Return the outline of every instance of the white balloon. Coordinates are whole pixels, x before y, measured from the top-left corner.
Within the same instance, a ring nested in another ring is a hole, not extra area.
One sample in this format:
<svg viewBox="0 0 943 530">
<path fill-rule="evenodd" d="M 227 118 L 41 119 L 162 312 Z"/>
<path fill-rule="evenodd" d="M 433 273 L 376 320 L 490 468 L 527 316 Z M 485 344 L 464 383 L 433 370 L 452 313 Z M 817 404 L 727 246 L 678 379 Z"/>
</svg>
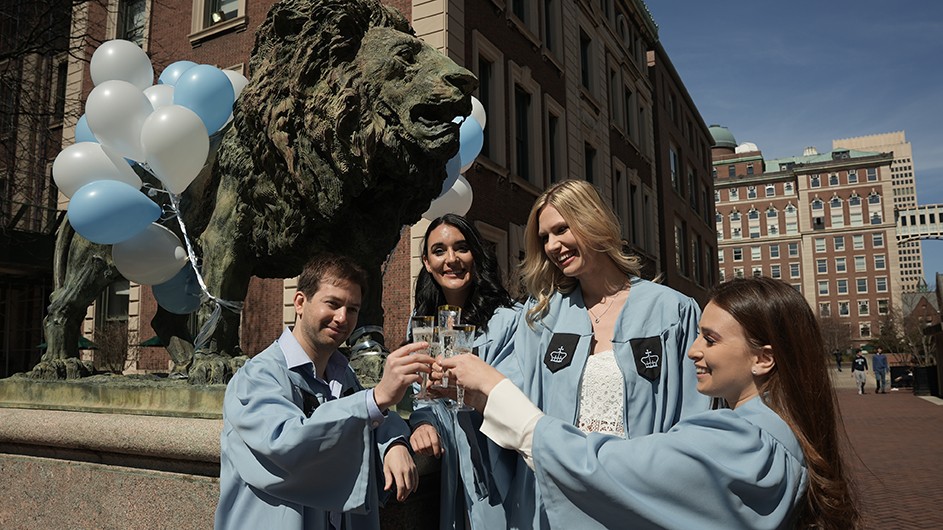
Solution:
<svg viewBox="0 0 943 530">
<path fill-rule="evenodd" d="M 247 78 L 240 73 L 233 70 L 223 69 L 223 73 L 228 77 L 233 87 L 235 100 L 236 98 L 237 100 L 241 92 L 249 82 Z"/>
<path fill-rule="evenodd" d="M 177 236 L 172 232 L 163 226 L 153 223 L 143 231 L 129 239 L 113 245 L 112 256 L 116 267 L 126 279 L 145 285 L 157 285 L 172 279 L 188 261 L 187 253 Z"/>
<path fill-rule="evenodd" d="M 145 160 L 140 140 L 141 128 L 145 120 L 154 110 L 149 100 L 140 89 L 125 81 L 109 80 L 95 87 L 89 95 L 86 104 L 86 115 L 89 128 L 102 144 L 111 148 L 123 156 L 138 161 Z"/>
<path fill-rule="evenodd" d="M 471 116 L 475 118 L 480 126 L 484 130 L 486 123 L 486 114 L 485 110 L 483 106 L 479 100 L 473 96 L 471 96 L 472 109 Z"/>
<path fill-rule="evenodd" d="M 141 131 L 141 139 L 147 164 L 164 185 L 167 190 L 176 194 L 182 193 L 197 176 L 205 163 L 209 152 L 209 139 L 206 127 L 198 115 L 187 108 L 177 105 L 170 105 L 156 110 L 146 119 Z"/>
<path fill-rule="evenodd" d="M 60 191 L 69 198 L 80 188 L 93 181 L 102 180 L 114 180 L 126 183 L 137 189 L 142 187 L 142 182 L 126 160 L 109 148 L 94 142 L 79 142 L 62 150 L 56 158 L 53 164 L 53 178 Z"/>
<path fill-rule="evenodd" d="M 173 85 L 162 84 L 160 85 L 154 85 L 145 89 L 144 93 L 151 103 L 152 107 L 156 110 L 162 107 L 168 106 L 173 104 L 173 97 L 174 89 Z"/>
<path fill-rule="evenodd" d="M 470 185 L 464 175 L 460 175 L 452 187 L 445 193 L 431 203 L 429 209 L 421 217 L 431 221 L 447 213 L 453 213 L 459 215 L 465 215 L 471 207 L 473 200 L 473 193 Z"/>
<path fill-rule="evenodd" d="M 96 86 L 111 80 L 120 80 L 128 82 L 136 86 L 139 90 L 143 90 L 152 85 L 154 80 L 153 68 L 150 60 L 146 53 L 135 43 L 125 40 L 116 39 L 102 43 L 94 53 L 90 63 L 90 72 L 93 82 Z"/>
</svg>

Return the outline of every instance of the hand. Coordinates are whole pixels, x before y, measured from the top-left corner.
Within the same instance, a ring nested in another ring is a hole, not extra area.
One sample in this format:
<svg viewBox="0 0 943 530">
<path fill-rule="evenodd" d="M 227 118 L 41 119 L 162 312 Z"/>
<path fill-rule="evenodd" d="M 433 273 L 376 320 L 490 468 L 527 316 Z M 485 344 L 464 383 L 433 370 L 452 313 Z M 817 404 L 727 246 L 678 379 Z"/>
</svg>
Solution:
<svg viewBox="0 0 943 530">
<path fill-rule="evenodd" d="M 466 391 L 479 392 L 486 398 L 496 384 L 506 378 L 500 372 L 476 356 L 467 354 L 463 354 L 448 358 L 440 357 L 436 359 L 436 364 L 445 370 L 451 382 L 454 377 L 456 383 L 464 386 Z"/>
<path fill-rule="evenodd" d="M 396 490 L 396 497 L 399 502 L 403 502 L 418 487 L 419 477 L 415 463 L 406 446 L 400 443 L 395 443 L 388 449 L 384 458 L 384 472 L 385 480 L 384 491 L 388 491 L 395 486 Z"/>
<path fill-rule="evenodd" d="M 428 342 L 418 342 L 403 346 L 388 355 L 385 364 L 381 380 L 374 388 L 374 398 L 379 409 L 383 412 L 402 399 L 410 385 L 421 382 L 421 377 L 418 373 L 431 371 L 430 365 L 435 361 L 429 355 L 414 353 L 428 348 Z"/>
<path fill-rule="evenodd" d="M 414 430 L 410 438 L 410 445 L 415 452 L 426 456 L 432 456 L 439 458 L 443 452 L 440 442 L 440 438 L 436 429 L 430 424 L 422 424 Z"/>
</svg>

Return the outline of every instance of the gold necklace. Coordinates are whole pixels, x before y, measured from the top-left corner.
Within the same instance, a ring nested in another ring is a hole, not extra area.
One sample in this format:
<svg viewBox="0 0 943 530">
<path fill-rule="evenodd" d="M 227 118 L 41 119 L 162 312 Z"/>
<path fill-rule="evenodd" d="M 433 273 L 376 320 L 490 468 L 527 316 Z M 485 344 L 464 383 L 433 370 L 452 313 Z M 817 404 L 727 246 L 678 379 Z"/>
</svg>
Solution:
<svg viewBox="0 0 943 530">
<path fill-rule="evenodd" d="M 594 323 L 598 324 L 600 322 L 600 318 L 606 314 L 611 306 L 613 305 L 614 296 L 610 297 L 607 305 L 603 312 L 596 316 L 588 307 L 587 310 L 594 319 Z"/>
</svg>

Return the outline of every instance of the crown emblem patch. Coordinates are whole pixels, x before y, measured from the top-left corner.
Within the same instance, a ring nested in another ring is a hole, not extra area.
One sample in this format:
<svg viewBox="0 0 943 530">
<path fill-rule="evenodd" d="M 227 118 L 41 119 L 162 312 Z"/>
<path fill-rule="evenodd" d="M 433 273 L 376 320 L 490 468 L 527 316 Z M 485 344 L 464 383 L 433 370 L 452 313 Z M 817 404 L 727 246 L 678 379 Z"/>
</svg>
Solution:
<svg viewBox="0 0 943 530">
<path fill-rule="evenodd" d="M 544 364 L 551 373 L 555 373 L 571 365 L 576 349 L 581 337 L 580 335 L 569 333 L 555 333 L 551 338 L 544 357 Z"/>
<path fill-rule="evenodd" d="M 645 338 L 631 339 L 630 343 L 637 371 L 641 377 L 653 382 L 660 379 L 664 353 L 664 349 L 661 335 Z"/>
<path fill-rule="evenodd" d="M 562 346 L 556 350 L 550 353 L 550 359 L 552 363 L 560 363 L 564 361 L 568 355 L 568 353 L 564 351 Z"/>
</svg>

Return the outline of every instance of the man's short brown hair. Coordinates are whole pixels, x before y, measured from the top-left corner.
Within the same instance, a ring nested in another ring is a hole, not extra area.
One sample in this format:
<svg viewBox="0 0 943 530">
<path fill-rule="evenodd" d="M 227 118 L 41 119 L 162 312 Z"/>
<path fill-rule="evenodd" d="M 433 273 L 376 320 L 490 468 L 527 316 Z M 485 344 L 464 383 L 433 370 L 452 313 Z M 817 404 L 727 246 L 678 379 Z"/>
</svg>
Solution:
<svg viewBox="0 0 943 530">
<path fill-rule="evenodd" d="M 366 271 L 349 257 L 330 253 L 322 253 L 316 255 L 306 263 L 298 279 L 298 285 L 297 289 L 307 297 L 313 296 L 319 289 L 321 282 L 329 278 L 340 280 L 346 280 L 361 287 L 361 297 L 366 297 L 368 283 Z"/>
</svg>

